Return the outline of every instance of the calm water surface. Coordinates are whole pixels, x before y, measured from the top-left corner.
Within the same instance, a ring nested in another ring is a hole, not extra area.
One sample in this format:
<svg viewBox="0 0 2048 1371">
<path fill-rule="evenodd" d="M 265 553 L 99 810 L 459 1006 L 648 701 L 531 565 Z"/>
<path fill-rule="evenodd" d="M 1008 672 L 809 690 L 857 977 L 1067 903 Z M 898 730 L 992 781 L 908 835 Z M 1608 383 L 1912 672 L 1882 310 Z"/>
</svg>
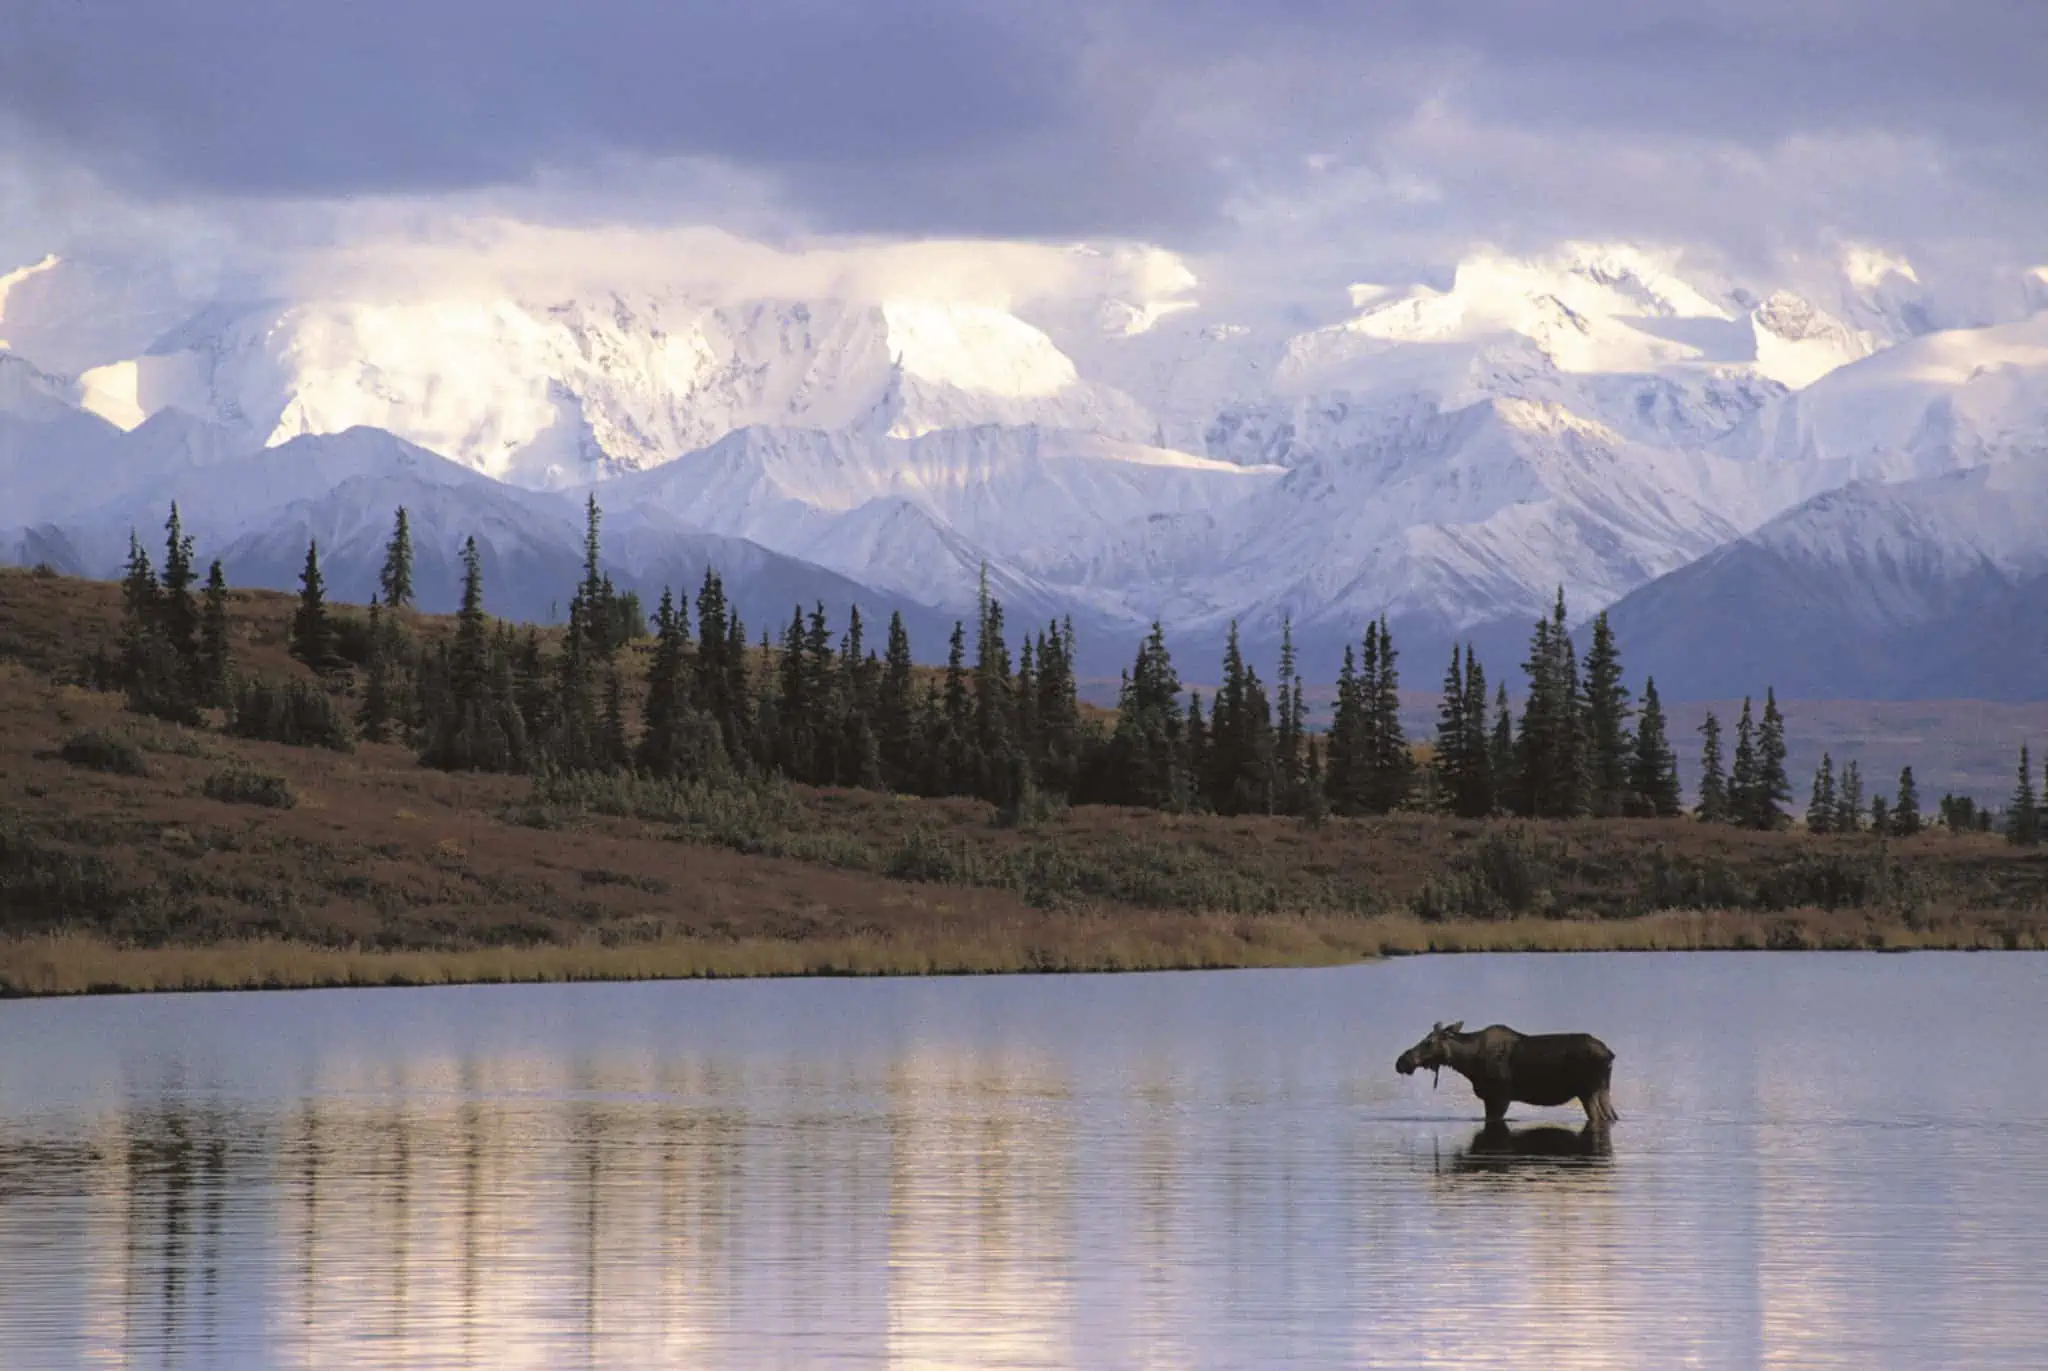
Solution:
<svg viewBox="0 0 2048 1371">
<path fill-rule="evenodd" d="M 2048 1367 L 2048 957 L 1692 954 L 1419 959 L 1337 970 L 1110 977 L 381 990 L 0 1003 L 0 1366 L 1274 1367 L 1287 1365 L 1573 1367 Z M 1516 1108 L 1512 1151 L 1490 1151 L 1463 1079 L 1395 1076 L 1391 1061 L 1437 1019 L 1599 1033 L 1617 1052 L 1617 1123 L 1603 1152 L 1578 1137 L 1579 1110 Z"/>
</svg>

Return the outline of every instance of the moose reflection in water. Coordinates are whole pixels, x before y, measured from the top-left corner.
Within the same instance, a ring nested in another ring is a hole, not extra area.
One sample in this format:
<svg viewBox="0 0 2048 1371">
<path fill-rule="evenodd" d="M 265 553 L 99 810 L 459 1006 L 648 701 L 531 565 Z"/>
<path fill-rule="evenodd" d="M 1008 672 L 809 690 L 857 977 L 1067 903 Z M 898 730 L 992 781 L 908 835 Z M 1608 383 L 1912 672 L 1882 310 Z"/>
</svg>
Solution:
<svg viewBox="0 0 2048 1371">
<path fill-rule="evenodd" d="M 1453 1170 L 1493 1172 L 1603 1164 L 1612 1157 L 1611 1133 L 1605 1126 L 1589 1122 L 1577 1130 L 1555 1125 L 1541 1125 L 1515 1130 L 1502 1123 L 1483 1126 L 1452 1160 Z"/>
<path fill-rule="evenodd" d="M 1423 1068 L 1439 1073 L 1446 1065 L 1466 1077 L 1484 1106 L 1488 1128 L 1502 1124 L 1510 1102 L 1555 1107 L 1577 1099 L 1585 1109 L 1589 1128 L 1603 1128 L 1618 1117 L 1608 1092 L 1614 1053 L 1599 1039 L 1584 1033 L 1525 1035 L 1499 1023 L 1473 1033 L 1462 1033 L 1462 1020 L 1448 1025 L 1437 1023 L 1426 1037 L 1398 1057 L 1395 1067 L 1404 1076 Z"/>
</svg>

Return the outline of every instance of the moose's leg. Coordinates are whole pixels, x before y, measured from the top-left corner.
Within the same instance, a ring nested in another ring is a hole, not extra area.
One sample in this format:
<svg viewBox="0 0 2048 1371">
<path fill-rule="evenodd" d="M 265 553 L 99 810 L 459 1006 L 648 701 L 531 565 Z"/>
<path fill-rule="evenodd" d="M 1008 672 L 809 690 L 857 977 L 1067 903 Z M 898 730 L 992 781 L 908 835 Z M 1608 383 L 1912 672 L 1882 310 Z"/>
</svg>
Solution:
<svg viewBox="0 0 2048 1371">
<path fill-rule="evenodd" d="M 1618 1116 L 1612 1104 L 1608 1088 L 1605 1084 L 1580 1098 L 1590 1125 L 1603 1125 L 1614 1121 Z"/>
<path fill-rule="evenodd" d="M 1483 1096 L 1486 1114 L 1486 1125 L 1490 1128 L 1501 1126 L 1504 1122 L 1506 1110 L 1510 1101 L 1506 1094 Z"/>
</svg>

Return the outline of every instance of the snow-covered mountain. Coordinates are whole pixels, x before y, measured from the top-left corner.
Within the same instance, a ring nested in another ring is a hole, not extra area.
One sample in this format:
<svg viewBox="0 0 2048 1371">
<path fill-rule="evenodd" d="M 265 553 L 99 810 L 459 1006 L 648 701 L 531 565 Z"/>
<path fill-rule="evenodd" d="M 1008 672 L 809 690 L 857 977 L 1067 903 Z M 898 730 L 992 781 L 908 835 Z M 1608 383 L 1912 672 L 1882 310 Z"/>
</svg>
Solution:
<svg viewBox="0 0 2048 1371">
<path fill-rule="evenodd" d="M 1539 258 L 1476 252 L 1435 284 L 1357 285 L 1341 318 L 1301 332 L 1197 303 L 1192 274 L 1161 268 L 1158 300 L 948 298 L 940 288 L 865 297 L 712 299 L 679 290 L 608 291 L 549 299 L 455 291 L 270 294 L 47 260 L 15 273 L 1 307 L 0 494 L 0 555 L 64 548 L 97 570 L 131 523 L 154 528 L 168 500 L 267 577 L 295 572 L 306 535 L 365 558 L 402 501 L 452 550 L 465 526 L 488 534 L 519 613 L 542 613 L 541 585 L 574 550 L 574 509 L 587 488 L 606 506 L 607 551 L 622 582 L 647 585 L 715 546 L 782 590 L 908 606 L 931 624 L 970 608 L 981 574 L 1022 615 L 1074 614 L 1107 668 L 1155 616 L 1201 653 L 1236 619 L 1259 651 L 1292 619 L 1310 670 L 1326 671 L 1368 618 L 1385 613 L 1426 661 L 1457 637 L 1518 637 L 1560 586 L 1581 615 L 1703 566 L 1781 514 L 1856 482 L 1912 482 L 1991 465 L 2022 467 L 2048 444 L 2048 316 L 2037 280 L 2019 281 L 1996 319 L 1945 312 L 1905 261 L 1863 247 L 1750 280 L 1671 251 L 1569 243 Z"/>
<path fill-rule="evenodd" d="M 1609 612 L 1617 633 L 1630 647 L 1632 664 L 1688 698 L 1727 698 L 1774 684 L 1781 694 L 1802 698 L 2039 698 L 2048 668 L 2048 445 L 2031 455 L 1898 484 L 1864 481 L 1815 497 L 1744 537 L 1622 598 Z"/>
</svg>

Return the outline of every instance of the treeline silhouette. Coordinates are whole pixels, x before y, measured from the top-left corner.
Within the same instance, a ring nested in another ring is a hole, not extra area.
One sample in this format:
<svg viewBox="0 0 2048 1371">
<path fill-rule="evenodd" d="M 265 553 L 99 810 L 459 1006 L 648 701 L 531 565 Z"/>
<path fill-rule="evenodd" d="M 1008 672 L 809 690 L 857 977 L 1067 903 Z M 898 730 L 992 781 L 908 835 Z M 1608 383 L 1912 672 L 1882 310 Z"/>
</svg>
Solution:
<svg viewBox="0 0 2048 1371">
<path fill-rule="evenodd" d="M 1563 592 L 1532 628 L 1520 714 L 1468 644 L 1451 652 L 1433 737 L 1411 741 L 1399 716 L 1400 654 L 1384 616 L 1345 652 L 1328 729 L 1313 731 L 1288 627 L 1271 689 L 1242 655 L 1233 623 L 1213 696 L 1184 689 L 1158 622 L 1140 643 L 1111 717 L 1081 707 L 1071 620 L 1016 635 L 984 580 L 973 626 L 955 623 L 943 669 L 917 669 L 901 613 L 891 615 L 878 650 L 857 607 L 836 631 L 821 603 L 752 640 L 715 569 L 707 571 L 693 601 L 667 588 L 653 614 L 601 571 L 600 507 L 588 500 L 583 572 L 561 633 L 518 628 L 485 615 L 480 552 L 468 538 L 455 631 L 425 641 L 415 629 L 409 516 L 399 508 L 366 616 L 330 611 L 316 543 L 308 543 L 289 648 L 324 684 L 239 679 L 229 650 L 225 575 L 215 560 L 202 590 L 176 505 L 171 506 L 162 572 L 131 533 L 119 647 L 87 658 L 89 682 L 126 691 L 131 709 L 190 724 L 217 706 L 238 736 L 347 749 L 355 738 L 408 743 L 429 768 L 556 775 L 626 771 L 649 779 L 738 780 L 755 777 L 928 796 L 974 796 L 1007 811 L 1064 803 L 1104 803 L 1180 812 L 1322 816 L 1422 811 L 1469 817 L 1678 819 L 1688 813 L 1655 679 L 1632 694 L 1606 613 L 1595 616 L 1584 662 L 1577 660 Z M 1759 716 L 1744 699 L 1730 750 L 1719 718 L 1704 719 L 1694 819 L 1763 830 L 1793 823 L 1783 716 L 1769 687 Z M 1858 767 L 1822 757 L 1802 819 L 1811 831 L 1911 835 L 1925 826 L 1910 766 L 1891 795 L 1866 795 Z M 2026 748 L 2002 827 L 2014 843 L 2039 843 L 2044 825 Z M 1941 799 L 1936 821 L 1951 829 L 1991 829 L 2000 817 L 1965 796 Z M 644 681 L 630 701 L 621 655 L 645 653 Z"/>
</svg>

